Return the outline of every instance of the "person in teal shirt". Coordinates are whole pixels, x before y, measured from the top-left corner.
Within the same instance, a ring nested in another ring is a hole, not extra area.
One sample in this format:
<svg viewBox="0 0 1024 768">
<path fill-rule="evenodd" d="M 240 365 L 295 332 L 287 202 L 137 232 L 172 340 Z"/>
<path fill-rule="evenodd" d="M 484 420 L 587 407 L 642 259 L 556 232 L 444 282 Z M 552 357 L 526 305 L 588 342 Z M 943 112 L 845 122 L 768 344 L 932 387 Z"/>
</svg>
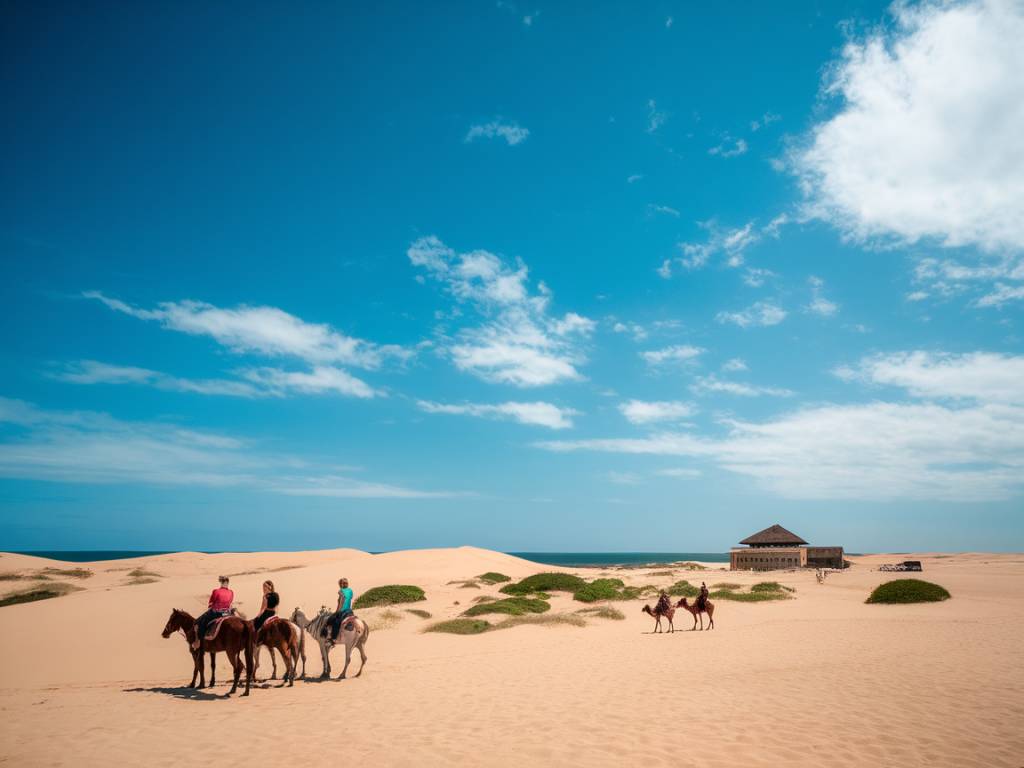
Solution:
<svg viewBox="0 0 1024 768">
<path fill-rule="evenodd" d="M 343 577 L 339 581 L 339 589 L 337 606 L 337 610 L 330 620 L 331 632 L 330 642 L 336 642 L 342 624 L 345 619 L 353 615 L 352 607 L 353 599 L 353 591 L 349 586 L 348 579 Z"/>
</svg>

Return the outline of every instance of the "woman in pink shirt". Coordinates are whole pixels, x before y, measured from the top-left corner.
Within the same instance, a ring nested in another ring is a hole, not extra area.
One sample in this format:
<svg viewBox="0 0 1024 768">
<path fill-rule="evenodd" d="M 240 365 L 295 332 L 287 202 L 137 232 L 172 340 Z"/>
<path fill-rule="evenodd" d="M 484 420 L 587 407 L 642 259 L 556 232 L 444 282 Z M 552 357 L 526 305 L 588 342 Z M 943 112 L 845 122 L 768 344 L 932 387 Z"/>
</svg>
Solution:
<svg viewBox="0 0 1024 768">
<path fill-rule="evenodd" d="M 208 625 L 216 618 L 231 614 L 234 596 L 233 591 L 228 587 L 229 581 L 228 576 L 219 576 L 220 587 L 212 591 L 208 604 L 208 610 L 197 619 L 197 636 L 192 645 L 193 650 L 199 650 Z"/>
</svg>

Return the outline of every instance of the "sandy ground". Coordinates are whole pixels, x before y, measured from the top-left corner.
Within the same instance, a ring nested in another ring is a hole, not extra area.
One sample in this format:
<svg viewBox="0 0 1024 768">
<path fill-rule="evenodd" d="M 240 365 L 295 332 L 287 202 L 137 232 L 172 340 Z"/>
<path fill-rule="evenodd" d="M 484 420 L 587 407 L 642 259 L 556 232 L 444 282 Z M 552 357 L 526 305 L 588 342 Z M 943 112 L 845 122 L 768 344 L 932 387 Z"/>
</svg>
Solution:
<svg viewBox="0 0 1024 768">
<path fill-rule="evenodd" d="M 639 602 L 616 603 L 626 620 L 589 619 L 586 626 L 526 626 L 475 636 L 422 634 L 427 621 L 409 614 L 370 634 L 366 672 L 359 680 L 299 682 L 290 690 L 258 685 L 249 699 L 225 698 L 226 659 L 218 662 L 219 682 L 212 692 L 188 690 L 192 664 L 181 636 L 159 637 L 172 606 L 200 613 L 217 574 L 230 573 L 242 610 L 256 613 L 262 579 L 274 579 L 286 613 L 297 604 L 310 613 L 334 600 L 337 577 L 347 575 L 358 593 L 378 584 L 400 583 L 421 585 L 429 599 L 415 605 L 440 618 L 454 617 L 477 597 L 497 588 L 468 589 L 447 583 L 494 569 L 518 578 L 549 568 L 485 550 L 463 548 L 370 555 L 355 551 L 206 555 L 184 554 L 88 564 L 95 576 L 71 581 L 85 589 L 58 599 L 0 608 L 0 764 L 13 766 L 178 765 L 235 764 L 276 755 L 312 766 L 351 762 L 379 766 L 617 765 L 730 766 L 1024 766 L 1024 555 L 923 556 L 926 578 L 948 587 L 954 598 L 941 604 L 878 607 L 863 602 L 873 586 L 892 577 L 874 568 L 908 556 L 868 556 L 818 586 L 812 572 L 783 572 L 770 576 L 798 590 L 789 602 L 751 604 L 718 602 L 715 631 L 654 635 Z M 679 578 L 752 584 L 765 576 L 719 572 L 656 577 L 642 570 L 616 572 L 630 584 L 667 584 Z M 0 575 L 69 564 L 5 554 L 0 557 Z M 161 575 L 153 584 L 129 585 L 129 570 L 141 566 Z M 554 596 L 552 614 L 581 607 L 565 596 Z M 310 641 L 309 673 L 320 675 L 319 653 Z M 375 624 L 387 624 L 377 609 L 359 612 Z M 24 584 L 1 582 L 4 593 Z"/>
</svg>

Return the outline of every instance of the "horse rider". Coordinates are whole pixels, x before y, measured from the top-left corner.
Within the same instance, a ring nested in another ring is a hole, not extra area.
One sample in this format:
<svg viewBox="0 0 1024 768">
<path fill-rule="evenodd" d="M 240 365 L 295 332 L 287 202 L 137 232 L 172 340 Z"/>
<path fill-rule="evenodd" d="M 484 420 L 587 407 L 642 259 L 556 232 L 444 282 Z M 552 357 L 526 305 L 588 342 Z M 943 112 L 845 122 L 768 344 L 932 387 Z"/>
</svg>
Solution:
<svg viewBox="0 0 1024 768">
<path fill-rule="evenodd" d="M 261 606 L 259 615 L 254 620 L 254 630 L 258 634 L 264 623 L 271 617 L 276 615 L 278 606 L 280 601 L 278 593 L 276 592 L 272 581 L 268 580 L 263 583 L 262 588 L 263 592 Z"/>
<path fill-rule="evenodd" d="M 332 644 L 336 641 L 342 624 L 344 620 L 353 615 L 352 607 L 353 597 L 353 592 L 349 585 L 348 579 L 343 577 L 338 581 L 339 589 L 337 607 L 336 611 L 326 624 L 323 632 L 328 635 L 329 642 Z"/>
<path fill-rule="evenodd" d="M 705 611 L 709 593 L 706 583 L 702 582 L 699 594 L 696 601 L 696 606 L 699 611 Z"/>
<path fill-rule="evenodd" d="M 655 610 L 656 613 L 667 613 L 671 608 L 671 599 L 665 590 L 661 590 Z"/>
<path fill-rule="evenodd" d="M 208 610 L 199 617 L 196 624 L 197 636 L 192 645 L 192 650 L 200 650 L 207 627 L 214 619 L 230 615 L 232 611 L 234 593 L 229 587 L 229 577 L 220 575 L 219 580 L 220 586 L 212 591 L 208 604 Z"/>
</svg>

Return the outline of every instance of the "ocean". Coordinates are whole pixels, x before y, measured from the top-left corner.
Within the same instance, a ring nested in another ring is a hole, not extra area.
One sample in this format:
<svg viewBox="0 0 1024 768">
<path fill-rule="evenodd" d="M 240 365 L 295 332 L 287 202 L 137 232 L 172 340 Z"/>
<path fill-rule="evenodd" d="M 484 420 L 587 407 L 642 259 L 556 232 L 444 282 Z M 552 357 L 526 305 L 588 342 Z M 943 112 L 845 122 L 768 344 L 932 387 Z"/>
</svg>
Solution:
<svg viewBox="0 0 1024 768">
<path fill-rule="evenodd" d="M 508 552 L 507 554 L 542 564 L 571 567 L 639 566 L 648 564 L 693 561 L 724 563 L 729 562 L 729 553 L 661 552 Z M 114 560 L 174 553 L 166 551 L 100 550 L 61 550 L 57 551 L 22 551 L 17 553 L 68 562 L 85 562 Z"/>
</svg>

